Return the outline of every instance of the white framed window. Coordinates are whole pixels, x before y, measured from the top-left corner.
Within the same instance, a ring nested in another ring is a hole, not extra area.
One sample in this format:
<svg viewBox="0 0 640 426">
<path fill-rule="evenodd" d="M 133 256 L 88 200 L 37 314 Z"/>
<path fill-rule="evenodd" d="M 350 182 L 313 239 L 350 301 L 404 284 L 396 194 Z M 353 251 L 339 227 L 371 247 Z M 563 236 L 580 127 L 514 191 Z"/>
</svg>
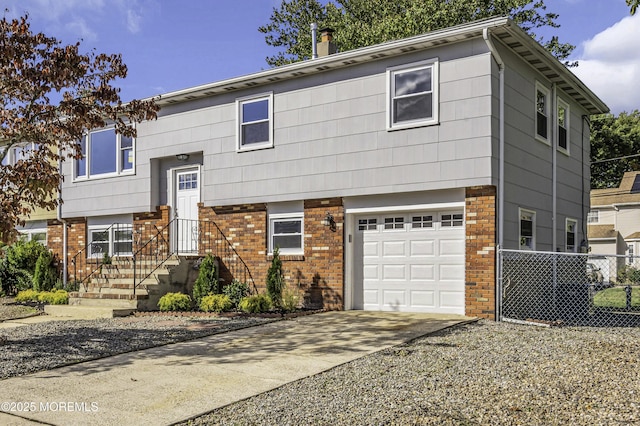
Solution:
<svg viewBox="0 0 640 426">
<path fill-rule="evenodd" d="M 587 219 L 587 223 L 589 224 L 598 223 L 599 221 L 599 211 L 597 210 L 591 210 L 588 212 Z"/>
<path fill-rule="evenodd" d="M 88 179 L 96 177 L 102 177 L 115 176 L 123 174 L 131 174 L 134 172 L 135 158 L 135 139 L 123 135 L 115 133 L 114 127 L 92 131 L 85 135 L 79 142 L 83 156 L 75 161 L 75 179 Z"/>
<path fill-rule="evenodd" d="M 536 83 L 535 108 L 535 125 L 536 139 L 540 140 L 546 143 L 549 143 L 549 127 L 550 99 L 549 90 L 539 83 Z"/>
<path fill-rule="evenodd" d="M 35 228 L 33 229 L 23 229 L 19 231 L 21 238 L 25 241 L 35 241 L 45 246 L 47 245 L 47 228 Z"/>
<path fill-rule="evenodd" d="M 523 209 L 519 209 L 519 250 L 535 250 L 536 213 L 533 211 Z"/>
<path fill-rule="evenodd" d="M 634 247 L 634 243 L 632 242 L 627 244 L 627 256 L 628 254 L 627 264 L 631 265 L 634 264 L 634 251 L 635 253 Z"/>
<path fill-rule="evenodd" d="M 267 148 L 273 147 L 273 93 L 244 98 L 236 99 L 237 119 L 237 151 L 243 151 Z"/>
<path fill-rule="evenodd" d="M 32 143 L 20 143 L 8 149 L 6 154 L 2 161 L 1 165 L 14 165 L 20 160 L 28 159 L 30 152 L 38 149 L 38 144 Z"/>
<path fill-rule="evenodd" d="M 573 252 L 573 253 L 577 252 L 577 246 L 576 242 L 577 234 L 577 221 L 573 219 L 567 218 L 565 222 L 565 251 L 568 252 Z"/>
<path fill-rule="evenodd" d="M 557 145 L 559 150 L 569 155 L 570 142 L 569 131 L 569 125 L 570 113 L 569 104 L 560 98 L 558 98 L 557 118 L 558 122 L 558 138 Z"/>
<path fill-rule="evenodd" d="M 441 228 L 459 227 L 463 227 L 463 213 L 442 213 L 441 216 Z"/>
<path fill-rule="evenodd" d="M 384 220 L 384 229 L 387 230 L 400 229 L 404 229 L 404 217 L 385 217 Z"/>
<path fill-rule="evenodd" d="M 424 215 L 412 216 L 411 226 L 413 229 L 420 228 L 433 228 L 433 215 L 428 215 Z"/>
<path fill-rule="evenodd" d="M 269 216 L 269 253 L 273 253 L 274 249 L 278 246 L 280 254 L 289 255 L 295 255 L 304 254 L 304 240 L 303 236 L 304 230 L 304 224 L 303 213 L 298 213 L 286 214 L 283 213 L 279 214 L 274 214 Z"/>
<path fill-rule="evenodd" d="M 438 123 L 438 59 L 432 59 L 413 64 L 390 68 L 387 71 L 387 93 L 388 100 L 387 129 L 390 130 Z"/>
<path fill-rule="evenodd" d="M 363 219 L 359 219 L 358 222 L 358 229 L 359 231 L 372 230 L 376 230 L 377 228 L 377 218 L 365 218 Z"/>
<path fill-rule="evenodd" d="M 122 225 L 118 224 L 110 227 L 98 226 L 92 226 L 88 228 L 88 237 L 90 242 L 87 257 L 102 257 L 105 253 L 109 256 L 131 256 L 133 247 L 133 229 L 131 225 Z"/>
</svg>

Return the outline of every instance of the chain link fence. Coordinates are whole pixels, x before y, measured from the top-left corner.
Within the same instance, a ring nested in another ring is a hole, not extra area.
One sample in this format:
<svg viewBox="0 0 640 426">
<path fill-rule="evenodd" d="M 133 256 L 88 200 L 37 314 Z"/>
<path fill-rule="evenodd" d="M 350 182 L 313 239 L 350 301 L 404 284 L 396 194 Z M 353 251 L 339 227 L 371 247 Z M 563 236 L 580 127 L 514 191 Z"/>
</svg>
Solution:
<svg viewBox="0 0 640 426">
<path fill-rule="evenodd" d="M 640 326 L 640 257 L 586 254 L 505 250 L 500 249 L 498 255 L 499 278 L 498 282 L 499 310 L 499 319 L 506 321 L 522 321 L 558 325 L 569 325 L 603 327 L 619 327 Z"/>
</svg>

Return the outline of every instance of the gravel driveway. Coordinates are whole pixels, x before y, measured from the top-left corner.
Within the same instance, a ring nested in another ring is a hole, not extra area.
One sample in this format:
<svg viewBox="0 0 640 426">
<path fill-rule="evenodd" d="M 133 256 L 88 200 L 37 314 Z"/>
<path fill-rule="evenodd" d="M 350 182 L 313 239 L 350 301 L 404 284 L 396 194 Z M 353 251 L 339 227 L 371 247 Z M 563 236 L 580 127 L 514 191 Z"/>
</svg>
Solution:
<svg viewBox="0 0 640 426">
<path fill-rule="evenodd" d="M 531 425 L 577 424 L 583 425 L 640 424 L 640 328 L 544 328 L 486 321 L 480 321 L 418 339 L 410 343 L 374 354 L 215 411 L 184 424 L 261 425 L 335 425 L 374 424 Z M 227 319 L 176 317 L 129 317 L 104 320 L 50 322 L 0 331 L 0 377 L 5 378 L 92 358 L 198 337 L 269 320 L 244 318 Z"/>
</svg>

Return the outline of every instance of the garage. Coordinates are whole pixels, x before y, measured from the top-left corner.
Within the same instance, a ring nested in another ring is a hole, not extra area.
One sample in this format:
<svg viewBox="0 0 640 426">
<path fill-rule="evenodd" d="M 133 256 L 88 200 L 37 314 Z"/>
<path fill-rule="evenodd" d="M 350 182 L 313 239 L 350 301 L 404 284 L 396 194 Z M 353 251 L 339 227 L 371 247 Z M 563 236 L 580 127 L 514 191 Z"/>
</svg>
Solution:
<svg viewBox="0 0 640 426">
<path fill-rule="evenodd" d="M 419 211 L 404 213 L 388 213 L 381 215 L 360 215 L 355 218 L 354 261 L 354 282 L 353 305 L 354 309 L 386 311 L 465 314 L 465 230 L 462 210 L 449 211 Z"/>
</svg>

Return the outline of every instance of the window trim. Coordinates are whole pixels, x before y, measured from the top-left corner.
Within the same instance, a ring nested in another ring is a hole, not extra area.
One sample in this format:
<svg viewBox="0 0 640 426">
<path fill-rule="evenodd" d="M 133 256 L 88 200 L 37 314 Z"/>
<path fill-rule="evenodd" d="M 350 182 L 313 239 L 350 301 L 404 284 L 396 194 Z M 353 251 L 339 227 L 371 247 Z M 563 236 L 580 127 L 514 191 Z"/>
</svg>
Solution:
<svg viewBox="0 0 640 426">
<path fill-rule="evenodd" d="M 104 256 L 104 252 L 98 253 L 93 253 L 93 237 L 92 232 L 108 232 L 108 256 L 113 257 L 127 257 L 132 255 L 133 251 L 134 238 L 133 225 L 127 224 L 120 224 L 122 227 L 115 227 L 112 225 L 91 225 L 87 227 L 87 233 L 88 247 L 86 255 L 88 259 L 95 259 Z M 114 248 L 116 243 L 126 241 L 124 240 L 116 240 L 115 232 L 124 230 L 128 226 L 131 232 L 131 236 L 132 252 L 122 252 L 114 253 Z"/>
<path fill-rule="evenodd" d="M 124 169 L 122 158 L 123 149 L 122 144 L 122 134 L 115 132 L 115 126 L 110 126 L 98 129 L 94 129 L 84 134 L 78 144 L 84 143 L 83 155 L 82 160 L 84 160 L 84 174 L 78 174 L 78 162 L 82 159 L 77 159 L 73 161 L 73 181 L 79 181 L 92 180 L 129 175 L 134 175 L 136 168 L 136 138 L 131 136 L 132 166 L 130 169 Z M 116 171 L 114 172 L 91 174 L 91 135 L 97 133 L 105 131 L 113 131 L 116 138 L 115 154 L 115 163 Z"/>
<path fill-rule="evenodd" d="M 269 218 L 268 255 L 272 255 L 275 248 L 273 237 L 276 236 L 274 229 L 275 222 L 284 221 L 300 221 L 300 230 L 301 244 L 300 248 L 279 249 L 280 255 L 304 255 L 304 212 L 297 212 L 293 213 L 281 213 L 269 214 Z M 276 234 L 279 235 L 298 235 L 297 233 L 295 234 Z"/>
<path fill-rule="evenodd" d="M 566 218 L 565 221 L 565 252 L 576 253 L 578 249 L 577 239 L 577 235 L 578 223 L 576 219 Z M 569 247 L 568 241 L 569 227 L 570 223 L 574 225 L 573 235 L 574 233 L 574 242 L 572 250 Z"/>
<path fill-rule="evenodd" d="M 519 250 L 528 250 L 535 251 L 536 247 L 536 211 L 520 208 L 518 210 L 518 244 Z M 523 215 L 531 215 L 532 228 L 531 243 L 531 247 L 523 243 L 523 238 L 527 238 L 522 236 L 522 225 Z"/>
<path fill-rule="evenodd" d="M 45 227 L 43 228 L 18 229 L 20 236 L 24 237 L 26 241 L 34 241 L 33 236 L 36 234 L 44 234 L 44 243 L 39 240 L 34 240 L 39 243 L 40 243 L 46 247 L 48 238 L 47 228 Z"/>
<path fill-rule="evenodd" d="M 537 81 L 535 85 L 534 104 L 534 115 L 535 139 L 544 143 L 550 146 L 550 115 L 551 105 L 549 105 L 550 99 L 550 90 L 545 86 L 538 82 Z M 542 92 L 545 96 L 546 128 L 546 137 L 539 134 L 538 127 L 538 92 Z"/>
<path fill-rule="evenodd" d="M 418 62 L 387 68 L 386 73 L 386 106 L 387 110 L 386 117 L 386 121 L 387 131 L 389 131 L 433 125 L 439 124 L 439 60 L 437 57 Z M 394 94 L 394 75 L 399 72 L 406 72 L 426 68 L 431 68 L 431 75 L 432 113 L 432 117 L 427 119 L 421 119 L 400 123 L 394 123 L 393 118 L 394 110 L 393 106 Z"/>
<path fill-rule="evenodd" d="M 33 142 L 24 142 L 20 143 L 17 143 L 13 145 L 8 149 L 4 158 L 0 159 L 0 162 L 2 165 L 15 166 L 18 160 L 16 158 L 16 151 L 20 150 L 24 152 L 27 147 L 29 148 L 25 151 L 29 152 L 37 150 L 39 145 Z"/>
<path fill-rule="evenodd" d="M 274 146 L 274 139 L 273 98 L 274 100 L 273 92 L 268 92 L 244 97 L 236 99 L 236 152 L 242 152 L 273 148 Z M 268 100 L 268 117 L 267 119 L 269 123 L 269 140 L 266 142 L 244 145 L 242 139 L 242 128 L 243 124 L 242 117 L 242 107 L 245 103 L 258 102 L 264 100 Z"/>
<path fill-rule="evenodd" d="M 557 137 L 557 150 L 567 155 L 570 155 L 570 105 L 565 101 L 559 97 L 557 99 L 557 115 L 556 119 L 558 128 Z M 560 110 L 561 108 L 565 110 L 564 116 L 565 118 L 564 129 L 565 127 L 566 144 L 566 148 L 560 147 L 560 128 L 561 128 L 559 120 L 560 118 Z"/>
<path fill-rule="evenodd" d="M 587 215 L 587 223 L 590 224 L 595 224 L 599 223 L 599 215 L 600 211 L 598 210 L 593 210 L 593 209 L 589 211 Z M 594 219 L 595 217 L 595 221 Z"/>
<path fill-rule="evenodd" d="M 441 211 L 438 218 L 440 223 L 439 227 L 441 230 L 446 229 L 459 229 L 465 227 L 464 212 L 460 211 Z M 446 220 L 452 224 L 444 226 L 444 220 L 445 222 L 444 216 L 451 216 L 450 220 Z M 456 225 L 459 220 L 460 224 Z M 459 214 L 460 218 L 455 218 L 458 216 Z"/>
</svg>

